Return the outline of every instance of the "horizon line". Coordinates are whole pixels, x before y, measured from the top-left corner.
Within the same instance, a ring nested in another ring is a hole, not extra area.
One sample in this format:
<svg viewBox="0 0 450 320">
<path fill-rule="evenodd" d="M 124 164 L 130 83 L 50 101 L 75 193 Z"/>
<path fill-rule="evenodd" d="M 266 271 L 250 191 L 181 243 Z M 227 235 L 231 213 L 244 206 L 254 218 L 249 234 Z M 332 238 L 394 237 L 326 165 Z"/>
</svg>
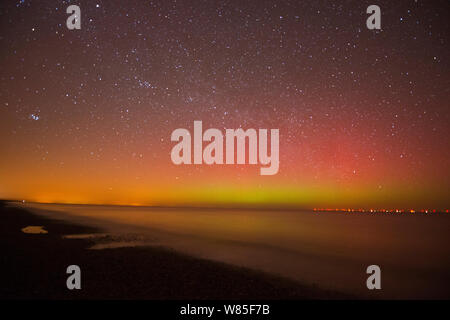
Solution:
<svg viewBox="0 0 450 320">
<path fill-rule="evenodd" d="M 104 206 L 156 208 L 177 209 L 216 209 L 237 210 L 241 209 L 271 211 L 277 210 L 294 211 L 334 212 L 344 212 L 391 213 L 449 213 L 449 209 L 431 209 L 427 208 L 415 209 L 385 209 L 390 207 L 378 208 L 366 208 L 342 207 L 338 208 L 334 207 L 305 207 L 289 205 L 285 205 L 271 206 L 266 204 L 256 205 L 248 205 L 242 204 L 236 205 L 217 204 L 203 205 L 199 204 L 195 205 L 170 205 L 130 204 L 97 203 L 83 203 L 61 202 L 48 202 L 32 201 L 13 199 L 0 199 L 0 202 L 11 202 L 26 203 L 43 204 L 66 205 L 75 205 Z"/>
</svg>

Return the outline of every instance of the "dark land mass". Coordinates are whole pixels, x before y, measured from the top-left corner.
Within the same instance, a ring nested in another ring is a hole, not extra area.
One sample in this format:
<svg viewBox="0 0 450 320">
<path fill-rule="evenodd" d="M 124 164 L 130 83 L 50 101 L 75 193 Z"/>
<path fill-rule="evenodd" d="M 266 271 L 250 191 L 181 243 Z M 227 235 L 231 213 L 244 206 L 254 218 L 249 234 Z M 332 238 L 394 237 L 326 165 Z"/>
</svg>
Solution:
<svg viewBox="0 0 450 320">
<path fill-rule="evenodd" d="M 62 239 L 63 235 L 102 232 L 90 227 L 52 220 L 35 215 L 26 210 L 11 206 L 4 202 L 0 202 L 0 299 L 127 299 L 178 300 L 218 300 L 263 299 L 267 300 L 328 299 L 340 299 L 353 298 L 334 292 L 325 291 L 313 286 L 306 286 L 287 279 L 248 269 L 192 257 L 161 247 L 133 247 L 97 250 L 87 250 L 88 247 L 94 244 L 94 240 L 86 239 Z M 69 290 L 66 286 L 67 277 L 66 270 L 69 265 L 78 265 L 81 269 L 81 290 Z M 49 234 L 26 234 L 20 230 L 28 226 L 43 226 Z"/>
</svg>

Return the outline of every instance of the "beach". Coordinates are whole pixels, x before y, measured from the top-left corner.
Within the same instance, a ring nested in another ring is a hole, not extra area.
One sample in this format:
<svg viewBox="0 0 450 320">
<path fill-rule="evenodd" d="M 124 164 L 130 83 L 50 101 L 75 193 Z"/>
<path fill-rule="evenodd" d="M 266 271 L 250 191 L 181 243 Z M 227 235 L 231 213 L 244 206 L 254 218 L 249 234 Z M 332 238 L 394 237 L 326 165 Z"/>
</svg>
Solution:
<svg viewBox="0 0 450 320">
<path fill-rule="evenodd" d="M 97 243 L 91 238 L 63 238 L 67 235 L 90 235 L 103 232 L 100 229 L 78 224 L 47 218 L 33 214 L 23 208 L 2 204 L 0 208 L 1 250 L 0 266 L 1 274 L 0 299 L 153 299 L 157 300 L 248 299 L 332 299 L 346 298 L 346 295 L 319 289 L 311 286 L 305 286 L 291 280 L 244 268 L 184 255 L 169 249 L 156 246 L 119 247 L 100 250 L 88 249 Z M 81 267 L 82 290 L 68 290 L 66 286 L 66 267 L 74 264 Z M 28 226 L 43 226 L 47 234 L 22 233 L 21 229 Z"/>
<path fill-rule="evenodd" d="M 20 285 L 14 283 L 9 276 L 10 272 L 2 272 L 7 276 L 5 288 L 14 288 L 4 296 L 17 297 L 33 292 L 30 286 L 36 281 L 42 281 L 37 297 L 50 295 L 59 290 L 62 297 L 82 296 L 87 298 L 200 299 L 327 299 L 355 298 L 362 299 L 434 299 L 449 298 L 450 267 L 449 230 L 450 215 L 344 213 L 332 213 L 280 210 L 205 208 L 172 208 L 25 203 L 14 202 L 2 207 L 3 270 L 23 270 L 17 274 Z M 78 264 L 82 270 L 84 287 L 76 293 L 68 291 L 65 287 L 65 267 Z M 373 264 L 381 268 L 381 290 L 367 290 L 366 281 L 369 276 L 365 270 Z M 24 233 L 24 228 L 38 232 L 48 233 Z"/>
</svg>

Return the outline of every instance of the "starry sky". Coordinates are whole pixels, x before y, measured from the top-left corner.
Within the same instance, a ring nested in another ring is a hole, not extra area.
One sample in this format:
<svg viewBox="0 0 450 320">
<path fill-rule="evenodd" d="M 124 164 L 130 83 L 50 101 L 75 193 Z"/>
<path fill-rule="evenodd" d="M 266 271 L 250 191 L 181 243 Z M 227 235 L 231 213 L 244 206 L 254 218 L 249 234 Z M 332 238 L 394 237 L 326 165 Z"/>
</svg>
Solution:
<svg viewBox="0 0 450 320">
<path fill-rule="evenodd" d="M 0 198 L 47 202 L 152 205 L 245 205 L 317 207 L 446 209 L 450 208 L 449 67 L 449 1 L 281 1 L 251 0 L 246 1 L 182 0 L 175 1 L 111 0 L 106 1 L 4 0 L 0 6 Z M 260 176 L 259 165 L 173 165 L 169 154 L 175 143 L 170 141 L 171 132 L 177 128 L 193 129 L 193 120 L 203 120 L 203 128 L 278 128 L 280 132 L 280 170 L 275 176 Z M 375 3 L 381 7 L 381 30 L 368 30 L 366 7 Z M 66 9 L 71 3 L 81 7 L 81 30 L 68 30 Z"/>
</svg>

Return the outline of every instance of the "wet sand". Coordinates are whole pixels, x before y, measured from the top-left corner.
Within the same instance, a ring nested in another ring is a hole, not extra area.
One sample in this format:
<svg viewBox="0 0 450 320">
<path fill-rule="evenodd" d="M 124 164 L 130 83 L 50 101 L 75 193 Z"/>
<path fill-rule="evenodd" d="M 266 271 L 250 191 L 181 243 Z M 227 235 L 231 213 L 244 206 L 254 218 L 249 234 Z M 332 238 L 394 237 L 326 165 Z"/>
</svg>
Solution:
<svg viewBox="0 0 450 320">
<path fill-rule="evenodd" d="M 269 274 L 227 264 L 196 258 L 157 246 L 110 247 L 100 250 L 89 249 L 96 245 L 110 243 L 109 236 L 104 236 L 101 229 L 35 215 L 24 209 L 0 203 L 0 283 L 0 299 L 190 299 L 344 299 L 353 297 L 307 285 Z M 66 285 L 66 268 L 73 264 L 80 266 L 82 274 L 81 279 L 82 290 L 67 290 Z M 21 230 L 30 226 L 39 226 L 49 233 L 26 233 Z"/>
</svg>

